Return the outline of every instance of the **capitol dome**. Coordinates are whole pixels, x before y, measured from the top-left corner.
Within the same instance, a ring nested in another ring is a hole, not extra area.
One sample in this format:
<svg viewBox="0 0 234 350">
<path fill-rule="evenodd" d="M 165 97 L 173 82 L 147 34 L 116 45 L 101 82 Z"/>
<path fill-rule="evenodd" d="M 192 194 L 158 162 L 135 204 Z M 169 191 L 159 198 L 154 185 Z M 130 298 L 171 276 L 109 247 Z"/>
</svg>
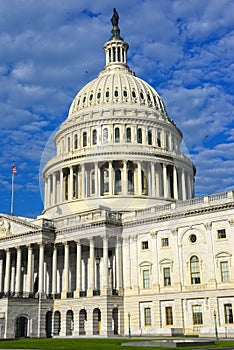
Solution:
<svg viewBox="0 0 234 350">
<path fill-rule="evenodd" d="M 182 140 L 182 133 L 168 116 L 162 99 L 153 87 L 143 80 L 137 77 L 127 64 L 127 57 L 128 45 L 120 36 L 119 26 L 113 25 L 112 36 L 104 45 L 106 57 L 106 65 L 97 78 L 88 83 L 78 92 L 71 105 L 67 118 L 55 136 L 55 141 L 57 152 L 56 156 L 49 161 L 42 172 L 45 183 L 45 212 L 48 216 L 65 215 L 95 208 L 101 205 L 116 211 L 126 211 L 149 207 L 178 200 L 189 199 L 193 197 L 193 186 L 195 169 L 190 159 L 181 153 L 180 148 Z"/>
</svg>

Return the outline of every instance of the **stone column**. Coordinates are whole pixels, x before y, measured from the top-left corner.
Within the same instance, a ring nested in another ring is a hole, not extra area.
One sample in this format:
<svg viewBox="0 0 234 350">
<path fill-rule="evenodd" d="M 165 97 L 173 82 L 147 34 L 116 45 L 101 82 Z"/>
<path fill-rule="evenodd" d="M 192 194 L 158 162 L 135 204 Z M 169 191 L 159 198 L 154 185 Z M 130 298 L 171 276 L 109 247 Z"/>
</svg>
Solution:
<svg viewBox="0 0 234 350">
<path fill-rule="evenodd" d="M 88 292 L 88 296 L 93 296 L 94 284 L 94 250 L 94 240 L 95 239 L 91 238 L 89 240 L 90 247 L 89 256 L 89 277 Z"/>
<path fill-rule="evenodd" d="M 81 166 L 81 171 L 82 187 L 82 198 L 85 198 L 85 167 L 83 163 Z"/>
<path fill-rule="evenodd" d="M 10 274 L 11 258 L 11 253 L 10 249 L 6 249 L 6 266 L 5 273 L 4 288 L 4 292 L 7 293 L 11 290 L 9 290 L 10 286 Z"/>
<path fill-rule="evenodd" d="M 123 162 L 123 178 L 122 182 L 123 194 L 126 195 L 128 194 L 128 179 L 127 166 L 127 162 L 125 159 Z"/>
<path fill-rule="evenodd" d="M 4 292 L 3 291 L 3 264 L 4 266 L 3 257 L 3 252 L 1 249 L 0 254 L 0 293 Z"/>
<path fill-rule="evenodd" d="M 159 293 L 159 284 L 160 286 L 159 279 L 159 272 L 158 268 L 159 266 L 158 261 L 158 257 L 157 238 L 157 232 L 155 231 L 153 231 L 149 234 L 151 234 L 152 250 L 152 286 L 156 293 Z"/>
<path fill-rule="evenodd" d="M 112 161 L 109 161 L 109 195 L 113 195 L 113 174 Z"/>
<path fill-rule="evenodd" d="M 53 253 L 52 270 L 52 294 L 56 294 L 57 292 L 57 247 L 58 246 L 54 245 L 53 249 Z"/>
<path fill-rule="evenodd" d="M 16 270 L 16 279 L 15 292 L 17 296 L 21 291 L 21 262 L 22 254 L 21 247 L 17 247 L 17 253 Z"/>
<path fill-rule="evenodd" d="M 27 270 L 27 274 L 26 289 L 26 293 L 31 293 L 32 291 L 32 248 L 30 244 L 28 247 L 28 253 Z"/>
<path fill-rule="evenodd" d="M 60 173 L 60 203 L 64 201 L 64 194 L 63 179 L 63 171 L 61 168 Z"/>
<path fill-rule="evenodd" d="M 38 287 L 38 291 L 39 295 L 42 295 L 44 292 L 44 245 L 42 244 L 40 244 L 39 249 L 39 276 Z"/>
<path fill-rule="evenodd" d="M 48 198 L 47 199 L 48 207 L 51 206 L 51 175 L 49 175 L 48 178 L 48 193 L 47 191 Z"/>
<path fill-rule="evenodd" d="M 131 258 L 131 281 L 132 291 L 135 295 L 136 292 L 137 294 L 139 289 L 138 282 L 138 259 L 137 240 L 137 236 L 133 236 L 131 237 L 130 246 L 130 255 L 129 255 Z"/>
<path fill-rule="evenodd" d="M 178 187 L 177 174 L 177 170 L 175 166 L 173 168 L 173 185 L 174 199 L 178 199 Z"/>
<path fill-rule="evenodd" d="M 98 174 L 98 164 L 96 161 L 95 166 L 95 195 L 96 197 L 99 196 L 99 189 Z"/>
<path fill-rule="evenodd" d="M 141 166 L 141 162 L 139 162 L 137 163 L 138 179 L 138 184 L 137 189 L 138 195 L 142 195 L 142 181 Z"/>
<path fill-rule="evenodd" d="M 64 269 L 63 280 L 64 282 L 62 288 L 62 298 L 66 298 L 67 297 L 67 293 L 69 290 L 69 245 L 67 241 L 64 246 Z"/>
<path fill-rule="evenodd" d="M 188 191 L 188 199 L 191 199 L 192 198 L 192 194 L 191 181 L 191 177 L 189 173 L 187 175 Z"/>
<path fill-rule="evenodd" d="M 75 297 L 79 297 L 79 295 L 81 288 L 81 245 L 80 241 L 77 241 L 77 252 L 76 269 L 76 290 L 74 294 Z"/>
<path fill-rule="evenodd" d="M 108 283 L 108 239 L 107 237 L 103 237 L 103 271 L 102 282 L 102 286 L 103 292 L 101 293 L 105 295 L 107 293 Z"/>
<path fill-rule="evenodd" d="M 123 269 L 122 262 L 122 253 L 121 244 L 121 240 L 118 236 L 116 239 L 116 270 L 117 284 L 117 288 L 119 292 L 119 295 L 122 295 L 123 283 L 123 278 L 122 267 Z"/>
<path fill-rule="evenodd" d="M 156 192 L 155 179 L 155 166 L 153 162 L 151 162 L 151 194 L 154 198 L 156 196 Z"/>
<path fill-rule="evenodd" d="M 183 168 L 182 171 L 181 179 L 182 185 L 182 200 L 186 200 L 187 196 L 186 198 L 186 187 L 185 176 L 185 172 Z"/>
<path fill-rule="evenodd" d="M 73 198 L 73 166 L 70 166 L 70 176 L 69 181 L 70 179 L 69 184 L 69 200 L 72 200 Z"/>
<path fill-rule="evenodd" d="M 130 247 L 130 238 L 128 237 L 124 237 L 123 242 L 123 264 L 124 270 L 123 277 L 124 287 L 123 285 L 125 292 L 130 290 L 131 284 L 131 272 Z"/>
<path fill-rule="evenodd" d="M 56 204 L 57 194 L 56 178 L 56 173 L 53 173 L 53 187 L 52 185 L 53 189 L 53 194 L 52 201 L 52 205 L 55 205 Z"/>
<path fill-rule="evenodd" d="M 44 204 L 45 210 L 48 206 L 47 199 L 48 194 L 47 196 L 48 191 L 47 190 L 48 186 L 47 179 L 45 179 L 44 190 Z"/>
<path fill-rule="evenodd" d="M 165 164 L 163 164 L 163 192 L 164 198 L 167 198 L 168 196 L 168 190 L 167 175 L 167 165 Z"/>
</svg>

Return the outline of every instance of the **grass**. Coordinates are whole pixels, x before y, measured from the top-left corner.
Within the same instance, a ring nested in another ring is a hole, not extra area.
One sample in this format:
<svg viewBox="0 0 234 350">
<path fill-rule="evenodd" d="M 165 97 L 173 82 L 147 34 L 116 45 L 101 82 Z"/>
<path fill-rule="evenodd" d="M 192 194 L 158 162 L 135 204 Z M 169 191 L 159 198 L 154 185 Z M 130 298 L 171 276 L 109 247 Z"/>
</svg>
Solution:
<svg viewBox="0 0 234 350">
<path fill-rule="evenodd" d="M 0 349 L 33 349 L 56 350 L 94 350 L 135 350 L 154 349 L 151 347 L 136 347 L 130 346 L 126 347 L 121 345 L 121 343 L 131 341 L 128 339 L 115 339 L 91 338 L 63 339 L 50 339 L 28 339 L 10 340 L 6 340 L 0 341 Z M 215 347 L 221 349 L 225 347 L 234 348 L 234 341 L 217 341 Z M 196 347 L 188 347 L 184 348 L 176 348 L 179 349 L 187 350 L 196 349 Z M 202 347 L 202 349 L 211 349 L 215 346 L 205 346 L 207 347 Z M 160 350 L 166 350 L 166 348 L 154 348 Z"/>
</svg>

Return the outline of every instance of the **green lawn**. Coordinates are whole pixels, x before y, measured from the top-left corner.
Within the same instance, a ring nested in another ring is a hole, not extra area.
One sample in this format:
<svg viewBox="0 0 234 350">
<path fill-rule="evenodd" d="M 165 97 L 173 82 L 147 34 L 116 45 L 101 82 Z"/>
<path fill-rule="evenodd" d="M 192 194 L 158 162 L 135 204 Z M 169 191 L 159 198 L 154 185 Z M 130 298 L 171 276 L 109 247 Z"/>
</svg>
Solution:
<svg viewBox="0 0 234 350">
<path fill-rule="evenodd" d="M 84 338 L 80 339 L 76 339 L 32 339 L 6 340 L 0 341 L 0 349 L 26 349 L 63 350 L 102 350 L 135 350 L 154 349 L 151 347 L 125 347 L 121 346 L 121 343 L 129 341 L 129 339 L 110 339 L 96 338 L 88 339 Z M 234 348 L 234 342 L 228 341 L 223 342 L 218 341 L 215 346 L 217 348 L 229 347 Z M 192 347 L 188 348 L 180 348 L 184 350 L 189 349 L 196 349 L 196 347 Z M 209 348 L 213 348 L 209 346 L 210 347 L 202 347 L 202 349 Z M 157 349 L 165 349 L 167 348 L 154 348 Z"/>
</svg>

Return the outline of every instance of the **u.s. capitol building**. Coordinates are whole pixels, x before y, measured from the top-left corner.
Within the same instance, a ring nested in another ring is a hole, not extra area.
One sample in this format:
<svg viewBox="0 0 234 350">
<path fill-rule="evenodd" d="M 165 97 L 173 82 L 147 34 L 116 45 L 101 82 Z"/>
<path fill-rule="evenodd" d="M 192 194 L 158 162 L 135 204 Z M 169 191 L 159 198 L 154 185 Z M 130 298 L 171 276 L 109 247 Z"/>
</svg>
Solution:
<svg viewBox="0 0 234 350">
<path fill-rule="evenodd" d="M 194 199 L 194 184 L 195 168 L 190 159 L 181 152 L 182 133 L 167 114 L 163 101 L 153 87 L 133 73 L 127 64 L 128 45 L 120 36 L 117 11 L 112 18 L 112 36 L 104 45 L 106 65 L 96 78 L 81 89 L 73 100 L 67 118 L 55 135 L 57 154 L 44 166 L 43 175 L 45 185 L 44 212 L 35 220 L 4 214 L 0 215 L 0 338 L 98 335 L 102 336 L 125 335 L 166 335 L 190 334 L 206 336 L 215 336 L 215 322 L 219 335 L 224 337 L 234 335 L 233 315 L 234 291 L 234 193 L 230 191 Z"/>
</svg>

